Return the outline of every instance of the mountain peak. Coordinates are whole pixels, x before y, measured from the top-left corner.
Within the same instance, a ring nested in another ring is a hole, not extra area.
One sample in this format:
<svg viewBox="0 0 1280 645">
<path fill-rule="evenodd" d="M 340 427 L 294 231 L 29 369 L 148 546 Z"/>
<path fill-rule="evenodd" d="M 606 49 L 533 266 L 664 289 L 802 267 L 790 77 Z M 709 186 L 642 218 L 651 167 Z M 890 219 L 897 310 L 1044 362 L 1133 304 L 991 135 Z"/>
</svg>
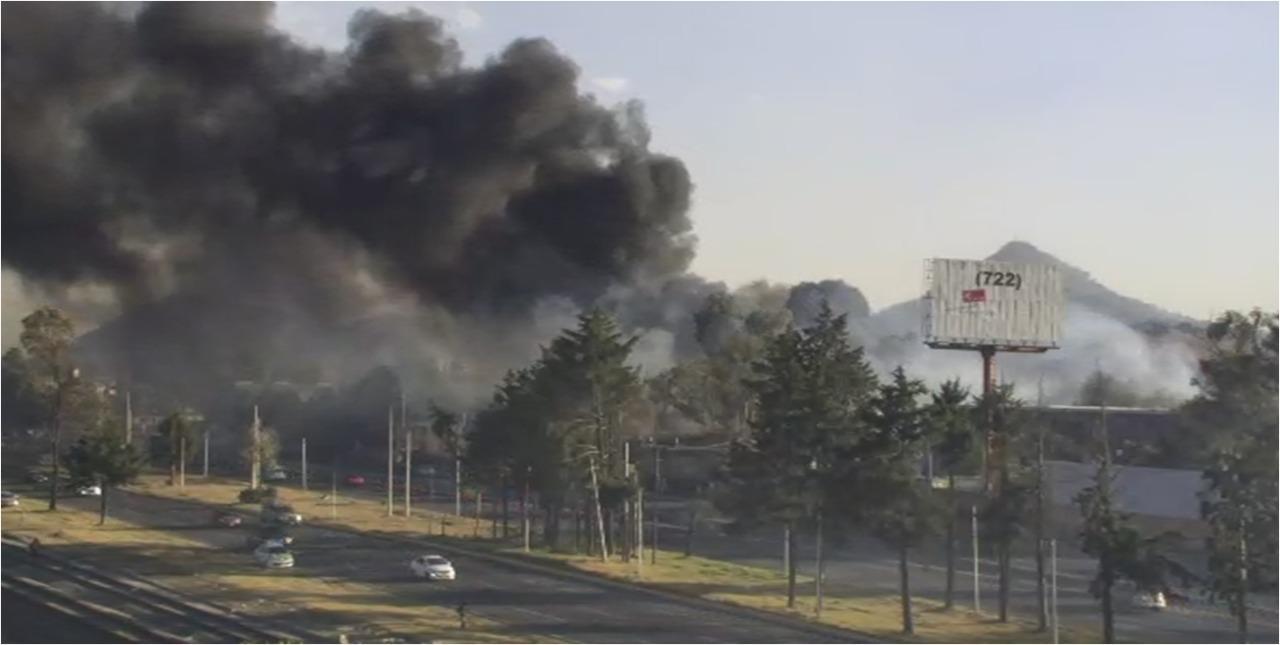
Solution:
<svg viewBox="0 0 1280 645">
<path fill-rule="evenodd" d="M 1066 264 L 1052 255 L 1041 250 L 1029 242 L 1018 240 L 1014 240 L 1005 244 L 993 254 L 988 256 L 987 260 L 996 261 L 1026 263 L 1037 263 L 1061 265 Z"/>
<path fill-rule="evenodd" d="M 1138 326 L 1152 322 L 1177 323 L 1192 322 L 1189 318 L 1163 309 L 1135 298 L 1121 295 L 1101 284 L 1086 271 L 1064 261 L 1026 241 L 1014 240 L 1005 244 L 987 259 L 993 261 L 1056 265 L 1063 277 L 1063 284 L 1069 300 L 1106 314 L 1133 326 Z"/>
</svg>

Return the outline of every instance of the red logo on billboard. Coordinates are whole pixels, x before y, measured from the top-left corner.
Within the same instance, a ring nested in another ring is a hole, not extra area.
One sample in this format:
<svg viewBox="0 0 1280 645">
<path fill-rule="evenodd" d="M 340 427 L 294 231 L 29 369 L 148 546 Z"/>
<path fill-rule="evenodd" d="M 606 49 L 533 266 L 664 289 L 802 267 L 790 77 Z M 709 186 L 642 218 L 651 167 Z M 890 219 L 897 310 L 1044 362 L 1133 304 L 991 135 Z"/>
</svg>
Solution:
<svg viewBox="0 0 1280 645">
<path fill-rule="evenodd" d="M 967 303 L 985 302 L 987 301 L 985 289 L 962 290 L 962 302 Z"/>
</svg>

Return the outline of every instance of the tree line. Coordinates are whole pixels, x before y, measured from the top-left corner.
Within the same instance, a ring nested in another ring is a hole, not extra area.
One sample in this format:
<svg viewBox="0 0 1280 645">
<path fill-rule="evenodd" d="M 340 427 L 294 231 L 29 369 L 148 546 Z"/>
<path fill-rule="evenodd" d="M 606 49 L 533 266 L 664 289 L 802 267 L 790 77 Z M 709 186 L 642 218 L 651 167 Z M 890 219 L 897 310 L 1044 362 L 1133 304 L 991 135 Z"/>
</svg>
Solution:
<svg viewBox="0 0 1280 645">
<path fill-rule="evenodd" d="M 882 380 L 848 333 L 847 320 L 823 304 L 805 327 L 764 315 L 736 317 L 730 301 L 711 298 L 694 321 L 705 357 L 645 379 L 630 358 L 637 338 L 625 335 L 610 315 L 592 309 L 543 349 L 537 361 L 507 373 L 487 406 L 464 417 L 459 411 L 433 408 L 430 427 L 448 451 L 465 465 L 468 485 L 500 490 L 505 514 L 509 494 L 516 495 L 526 532 L 536 505 L 546 547 L 565 548 L 562 518 L 572 517 L 572 544 L 603 556 L 636 557 L 633 535 L 642 483 L 626 456 L 626 439 L 651 433 L 675 414 L 700 419 L 727 432 L 733 440 L 716 481 L 715 506 L 732 521 L 731 531 L 774 524 L 785 528 L 788 606 L 795 604 L 799 535 L 815 537 L 816 595 L 821 598 L 823 544 L 837 542 L 852 531 L 868 531 L 898 553 L 903 631 L 914 630 L 908 560 L 925 540 L 941 539 L 946 551 L 945 606 L 954 607 L 956 552 L 964 510 L 956 476 L 978 472 L 984 493 L 976 500 L 984 538 L 997 557 L 999 619 L 1007 620 L 1013 547 L 1031 539 L 1042 566 L 1045 522 L 1044 429 L 1010 385 L 975 395 L 953 380 L 931 389 L 900 367 Z M 1246 633 L 1248 593 L 1276 586 L 1276 315 L 1227 313 L 1208 327 L 1198 395 L 1179 410 L 1186 422 L 1203 430 L 1203 450 L 1209 457 L 1202 515 L 1211 527 L 1209 572 L 1198 580 L 1227 602 Z M 142 448 L 124 436 L 109 390 L 78 376 L 70 361 L 73 327 L 57 309 L 43 308 L 24 319 L 20 346 L 4 354 L 5 403 L 16 402 L 50 432 L 52 467 L 66 466 L 76 479 L 101 483 L 105 489 L 130 483 L 145 463 Z M 1115 501 L 1113 452 L 1103 422 L 1093 448 L 1097 471 L 1094 483 L 1076 498 L 1082 517 L 1081 544 L 1100 563 L 1092 589 L 1102 603 L 1104 637 L 1113 640 L 1112 589 L 1124 579 L 1147 590 L 1171 590 L 1172 579 L 1193 577 L 1170 556 L 1169 535 L 1144 536 Z M 175 469 L 200 417 L 178 408 L 162 422 L 149 447 L 153 461 Z M 1099 375 L 1088 384 L 1088 395 L 1105 409 L 1115 390 Z M 78 428 L 79 439 L 70 447 L 62 445 L 63 429 Z M 931 458 L 942 477 L 922 476 Z"/>
</svg>

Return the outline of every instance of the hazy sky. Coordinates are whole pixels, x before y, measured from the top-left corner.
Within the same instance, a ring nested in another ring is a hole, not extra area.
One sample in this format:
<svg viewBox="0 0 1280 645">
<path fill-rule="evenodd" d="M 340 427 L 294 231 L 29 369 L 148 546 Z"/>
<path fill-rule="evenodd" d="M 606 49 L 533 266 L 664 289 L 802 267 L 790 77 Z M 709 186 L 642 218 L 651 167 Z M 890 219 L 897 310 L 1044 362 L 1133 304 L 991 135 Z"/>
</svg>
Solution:
<svg viewBox="0 0 1280 645">
<path fill-rule="evenodd" d="M 1277 307 L 1279 257 L 1277 5 L 1273 3 L 851 4 L 412 3 L 449 22 L 472 64 L 478 64 L 517 37 L 546 36 L 583 68 L 582 89 L 609 103 L 632 97 L 643 99 L 654 135 L 652 147 L 684 159 L 696 184 L 692 217 L 701 243 L 694 271 L 735 284 L 763 277 L 786 282 L 839 276 L 862 289 L 876 309 L 920 294 L 923 258 L 985 256 L 1010 239 L 1024 239 L 1088 271 L 1116 290 L 1199 318 L 1227 308 Z M 277 24 L 308 43 L 335 48 L 345 44 L 345 20 L 361 5 L 402 12 L 408 3 L 294 3 L 277 7 Z"/>
</svg>

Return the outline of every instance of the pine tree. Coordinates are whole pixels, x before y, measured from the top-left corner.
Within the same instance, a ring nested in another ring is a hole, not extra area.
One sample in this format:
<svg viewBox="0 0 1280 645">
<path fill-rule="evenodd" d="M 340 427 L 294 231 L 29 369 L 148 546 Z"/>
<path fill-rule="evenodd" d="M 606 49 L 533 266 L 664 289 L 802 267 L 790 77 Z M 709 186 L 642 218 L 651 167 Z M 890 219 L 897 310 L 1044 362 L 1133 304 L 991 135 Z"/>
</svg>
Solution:
<svg viewBox="0 0 1280 645">
<path fill-rule="evenodd" d="M 966 405 L 970 395 L 969 390 L 961 386 L 959 380 L 948 380 L 931 397 L 931 403 L 927 411 L 926 422 L 929 426 L 928 434 L 947 477 L 946 526 L 946 582 L 944 594 L 945 607 L 949 609 L 954 606 L 955 557 L 958 509 L 955 478 L 958 470 L 965 461 L 972 457 L 976 443 L 972 411 Z"/>
<path fill-rule="evenodd" d="M 73 484 L 81 485 L 93 483 L 101 487 L 99 524 L 105 523 L 109 495 L 114 488 L 130 483 L 138 477 L 144 465 L 144 457 L 131 445 L 126 443 L 123 428 L 113 424 L 105 424 L 97 429 L 82 436 L 65 455 L 64 460 Z"/>
<path fill-rule="evenodd" d="M 908 378 L 899 366 L 893 373 L 891 381 L 880 386 L 870 409 L 871 433 L 856 445 L 852 454 L 858 498 L 865 500 L 862 514 L 868 519 L 873 533 L 895 548 L 898 555 L 903 633 L 914 634 L 908 562 L 911 548 L 932 531 L 937 510 L 931 482 L 923 482 L 919 472 L 920 448 L 928 430 L 926 412 L 919 404 L 919 398 L 928 391 L 920 381 Z"/>
<path fill-rule="evenodd" d="M 794 536 L 803 525 L 831 527 L 841 520 L 833 494 L 844 464 L 841 458 L 866 430 L 863 415 L 876 385 L 875 378 L 860 349 L 850 346 L 845 317 L 836 315 L 824 304 L 813 325 L 800 330 L 788 327 L 768 340 L 763 357 L 755 366 L 755 377 L 747 381 L 755 406 L 750 435 L 732 446 L 725 471 L 725 494 L 716 502 L 741 527 L 778 522 L 786 526 L 788 540 L 788 606 L 795 606 Z"/>
<path fill-rule="evenodd" d="M 1201 363 L 1200 394 L 1185 406 L 1184 413 L 1199 432 L 1214 437 L 1209 449 L 1210 461 L 1203 475 L 1207 486 L 1202 498 L 1201 514 L 1211 528 L 1206 543 L 1209 553 L 1207 585 L 1213 598 L 1224 598 L 1236 619 L 1240 642 L 1248 641 L 1248 593 L 1274 591 L 1277 586 L 1277 509 L 1280 505 L 1277 493 L 1277 349 L 1277 316 L 1256 310 L 1247 314 L 1228 312 L 1209 326 L 1207 333 L 1212 355 Z"/>
</svg>

